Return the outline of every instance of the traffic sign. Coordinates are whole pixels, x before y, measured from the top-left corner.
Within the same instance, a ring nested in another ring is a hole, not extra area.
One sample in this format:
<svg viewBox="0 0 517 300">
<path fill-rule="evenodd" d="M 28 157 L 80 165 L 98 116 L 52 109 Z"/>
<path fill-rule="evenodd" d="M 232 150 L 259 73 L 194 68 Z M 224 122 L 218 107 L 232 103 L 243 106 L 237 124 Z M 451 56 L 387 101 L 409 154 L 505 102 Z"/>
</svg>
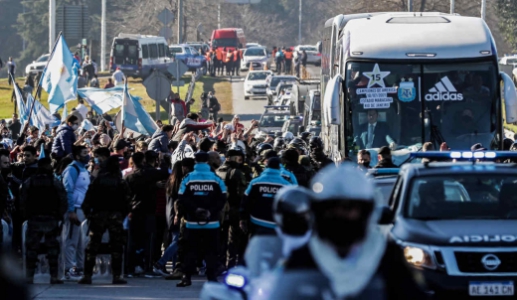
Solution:
<svg viewBox="0 0 517 300">
<path fill-rule="evenodd" d="M 176 79 L 180 79 L 188 70 L 188 66 L 180 60 L 177 60 L 171 64 L 170 65 L 167 69 L 170 74 Z"/>
<path fill-rule="evenodd" d="M 144 80 L 143 84 L 149 97 L 154 100 L 160 101 L 168 97 L 170 93 L 171 89 L 171 83 L 169 79 L 165 75 L 158 71 L 153 71 L 151 75 Z"/>
<path fill-rule="evenodd" d="M 174 21 L 174 14 L 168 9 L 164 9 L 157 17 L 163 24 L 167 25 L 172 22 Z"/>
<path fill-rule="evenodd" d="M 166 26 L 165 26 L 161 28 L 159 32 L 159 36 L 161 36 L 165 38 L 166 39 L 168 39 L 173 36 L 173 32 L 172 29 Z"/>
<path fill-rule="evenodd" d="M 172 86 L 179 87 L 181 87 L 185 85 L 185 82 L 181 80 L 177 81 L 173 81 L 172 83 Z"/>
</svg>

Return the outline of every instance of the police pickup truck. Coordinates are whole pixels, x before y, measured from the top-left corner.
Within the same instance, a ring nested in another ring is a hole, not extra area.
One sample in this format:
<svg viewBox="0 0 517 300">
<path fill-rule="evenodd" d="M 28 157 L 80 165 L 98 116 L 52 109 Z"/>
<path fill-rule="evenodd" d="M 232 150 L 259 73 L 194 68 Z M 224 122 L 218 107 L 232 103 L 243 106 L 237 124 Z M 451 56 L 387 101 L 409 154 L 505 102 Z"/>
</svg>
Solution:
<svg viewBox="0 0 517 300">
<path fill-rule="evenodd" d="M 418 152 L 410 154 L 415 160 L 426 158 L 425 163 L 414 163 L 404 164 L 401 168 L 387 206 L 382 208 L 380 224 L 390 226 L 389 237 L 402 247 L 407 262 L 426 279 L 428 291 L 438 299 L 444 299 L 443 295 L 452 296 L 510 297 L 514 299 L 515 281 L 517 277 L 517 164 L 513 163 L 503 164 L 494 162 L 509 159 L 517 159 L 517 152 Z"/>
</svg>

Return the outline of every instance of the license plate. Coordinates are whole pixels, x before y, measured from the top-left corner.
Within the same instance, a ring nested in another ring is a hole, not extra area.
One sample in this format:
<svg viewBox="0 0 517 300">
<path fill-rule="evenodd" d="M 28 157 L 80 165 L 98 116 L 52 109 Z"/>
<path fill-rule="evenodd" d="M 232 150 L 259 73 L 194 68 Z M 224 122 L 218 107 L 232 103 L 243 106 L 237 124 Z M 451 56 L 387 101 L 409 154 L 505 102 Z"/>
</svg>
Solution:
<svg viewBox="0 0 517 300">
<path fill-rule="evenodd" d="M 253 91 L 257 93 L 264 93 L 267 91 L 264 89 L 254 89 Z"/>
<path fill-rule="evenodd" d="M 469 282 L 469 295 L 472 296 L 510 296 L 514 295 L 514 285 L 513 281 L 508 281 L 504 282 Z"/>
<path fill-rule="evenodd" d="M 258 63 L 253 63 L 253 67 L 258 67 L 261 65 Z"/>
</svg>

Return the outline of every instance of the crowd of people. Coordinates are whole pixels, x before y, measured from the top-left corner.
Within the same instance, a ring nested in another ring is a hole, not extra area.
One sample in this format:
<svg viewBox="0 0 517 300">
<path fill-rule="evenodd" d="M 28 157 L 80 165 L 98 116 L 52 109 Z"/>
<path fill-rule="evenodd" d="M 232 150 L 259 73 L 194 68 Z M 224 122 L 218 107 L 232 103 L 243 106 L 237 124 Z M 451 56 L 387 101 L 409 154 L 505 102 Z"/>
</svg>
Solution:
<svg viewBox="0 0 517 300">
<path fill-rule="evenodd" d="M 41 129 L 20 123 L 14 114 L 11 123 L 2 125 L 0 196 L 0 211 L 6 211 L 4 220 L 12 231 L 12 245 L 3 245 L 19 254 L 25 246 L 27 263 L 27 282 L 32 282 L 41 245 L 39 241 L 44 236 L 52 284 L 63 283 L 58 276 L 58 254 L 63 250 L 65 279 L 75 279 L 84 284 L 91 283 L 95 259 L 101 248 L 101 239 L 104 232 L 109 231 L 113 284 L 125 283 L 122 272 L 123 262 L 128 277 L 137 276 L 157 277 L 164 276 L 168 279 L 182 279 L 178 286 L 190 286 L 190 276 L 198 269 L 206 269 L 208 280 L 213 280 L 228 269 L 243 262 L 243 254 L 249 237 L 257 234 L 272 233 L 271 196 L 281 187 L 287 185 L 308 186 L 311 177 L 324 166 L 333 163 L 324 155 L 321 139 L 305 134 L 296 137 L 289 133 L 272 136 L 263 132 L 254 133 L 259 123 L 253 120 L 247 129 L 237 115 L 227 123 L 217 116 L 214 93 L 203 94 L 202 101 L 207 101 L 206 110 L 208 121 L 198 114 L 184 110 L 171 125 L 163 125 L 161 121 L 156 122 L 159 128 L 151 137 L 126 132 L 125 128 L 115 129 L 109 115 L 93 117 L 94 113 L 87 110 L 85 116 L 95 124 L 95 129 L 86 131 L 79 128 L 83 114 L 81 104 L 57 127 Z M 83 245 L 80 227 L 86 219 L 89 225 L 89 244 Z M 170 260 L 175 261 L 173 274 L 167 273 L 165 266 Z M 22 233 L 22 225 L 27 220 L 27 231 Z M 67 239 L 59 241 L 61 235 Z M 22 234 L 26 237 L 22 244 Z"/>
</svg>

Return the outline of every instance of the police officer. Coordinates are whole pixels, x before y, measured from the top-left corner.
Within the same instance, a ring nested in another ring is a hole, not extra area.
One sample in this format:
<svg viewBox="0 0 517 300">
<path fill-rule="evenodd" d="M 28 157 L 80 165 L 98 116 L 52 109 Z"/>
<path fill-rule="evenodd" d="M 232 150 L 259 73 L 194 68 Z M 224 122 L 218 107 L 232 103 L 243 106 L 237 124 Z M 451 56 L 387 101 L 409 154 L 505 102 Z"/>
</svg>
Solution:
<svg viewBox="0 0 517 300">
<path fill-rule="evenodd" d="M 282 163 L 281 162 L 280 168 L 281 176 L 289 182 L 294 185 L 298 185 L 297 177 L 289 170 L 286 169 Z M 266 163 L 267 160 L 271 158 L 279 158 L 279 156 L 277 152 L 273 150 L 267 150 L 262 153 L 263 160 L 262 161 L 263 165 L 261 166 L 265 167 Z"/>
<path fill-rule="evenodd" d="M 299 136 L 307 145 L 309 143 L 312 136 L 312 133 L 310 132 L 304 131 L 300 133 Z M 300 128 L 302 127 L 304 126 L 300 126 Z"/>
<path fill-rule="evenodd" d="M 25 245 L 26 249 L 27 271 L 27 282 L 32 285 L 36 266 L 38 259 L 38 252 L 41 238 L 44 237 L 51 278 L 50 284 L 62 284 L 63 282 L 58 277 L 58 258 L 60 250 L 57 238 L 60 233 L 60 227 L 58 223 L 67 210 L 67 195 L 61 182 L 54 178 L 52 171 L 51 162 L 50 158 L 43 158 L 38 161 L 38 168 L 36 174 L 26 181 L 21 189 L 20 198 L 20 206 L 28 222 Z"/>
<path fill-rule="evenodd" d="M 306 155 L 307 153 L 307 145 L 304 140 L 298 137 L 296 137 L 289 142 L 288 149 L 295 149 L 299 154 L 300 155 Z"/>
<path fill-rule="evenodd" d="M 428 299 L 411 273 L 404 258 L 401 248 L 393 242 L 388 242 L 386 238 L 377 228 L 379 215 L 375 209 L 374 184 L 366 178 L 362 172 L 349 163 L 345 163 L 336 168 L 328 167 L 318 174 L 311 182 L 313 194 L 312 210 L 314 217 L 314 233 L 307 245 L 292 252 L 285 266 L 285 270 L 312 270 L 314 274 L 309 283 L 313 282 L 317 295 L 327 294 L 334 299 Z M 284 285 L 273 289 L 271 297 L 277 299 L 282 298 L 288 290 L 292 299 L 300 298 L 295 289 Z M 348 178 L 344 182 L 341 178 Z M 280 277 L 279 282 L 284 282 Z"/>
<path fill-rule="evenodd" d="M 312 137 L 309 142 L 309 146 L 310 152 L 311 163 L 316 171 L 316 172 L 325 167 L 329 165 L 333 164 L 333 161 L 326 156 L 323 151 L 323 143 L 320 137 Z"/>
<path fill-rule="evenodd" d="M 285 143 L 285 142 L 283 137 L 276 137 L 274 141 L 273 148 L 276 152 L 279 152 L 284 149 Z"/>
<path fill-rule="evenodd" d="M 249 232 L 251 236 L 258 234 L 275 234 L 275 224 L 273 218 L 272 206 L 274 197 L 278 190 L 284 186 L 292 185 L 281 174 L 281 165 L 279 157 L 272 157 L 267 159 L 266 164 L 266 169 L 256 178 L 251 181 L 245 192 L 241 203 L 240 216 L 240 227 L 244 232 L 248 232 L 248 224 L 250 224 Z"/>
<path fill-rule="evenodd" d="M 217 175 L 223 179 L 227 187 L 228 193 L 228 221 L 229 225 L 228 232 L 228 244 L 226 260 L 226 265 L 227 269 L 243 264 L 243 257 L 246 246 L 246 238 L 245 236 L 239 227 L 239 208 L 242 197 L 247 186 L 247 182 L 244 174 L 241 170 L 241 167 L 244 161 L 244 154 L 240 148 L 228 150 L 224 164 L 216 171 Z"/>
<path fill-rule="evenodd" d="M 97 156 L 95 162 L 100 164 L 101 168 L 99 174 L 89 186 L 82 208 L 89 223 L 89 235 L 90 239 L 85 251 L 85 262 L 84 277 L 79 280 L 78 284 L 91 284 L 93 271 L 96 261 L 96 257 L 99 251 L 103 234 L 107 229 L 109 232 L 109 239 L 111 255 L 111 265 L 113 277 L 112 284 L 126 284 L 127 282 L 121 278 L 122 268 L 123 247 L 125 243 L 125 234 L 123 228 L 123 221 L 128 212 L 129 204 L 129 188 L 126 183 L 122 178 L 119 162 L 117 157 L 113 156 L 106 158 L 102 156 Z M 101 158 L 106 161 L 97 161 Z"/>
<path fill-rule="evenodd" d="M 289 149 L 284 151 L 281 158 L 284 165 L 285 169 L 294 175 L 298 184 L 302 186 L 308 187 L 310 179 L 310 174 L 300 165 L 298 161 L 299 159 L 299 155 L 297 151 L 293 149 Z"/>
<path fill-rule="evenodd" d="M 311 191 L 303 187 L 287 186 L 281 189 L 275 196 L 273 207 L 273 214 L 274 220 L 277 226 L 275 229 L 278 236 L 283 240 L 283 248 L 282 253 L 285 258 L 289 257 L 292 251 L 298 249 L 307 244 L 311 236 L 313 221 L 311 210 L 311 199 L 312 195 Z"/>
<path fill-rule="evenodd" d="M 205 152 L 200 151 L 195 154 L 196 165 L 194 167 L 194 171 L 188 174 L 182 181 L 179 193 L 179 204 L 185 212 L 186 224 L 186 228 L 185 232 L 187 247 L 185 275 L 176 287 L 185 287 L 191 285 L 191 277 L 201 252 L 206 264 L 206 273 L 208 281 L 217 281 L 216 277 L 217 257 L 219 240 L 220 216 L 222 210 L 226 202 L 226 186 L 223 180 L 211 171 L 210 167 L 207 163 L 209 159 L 209 155 Z"/>
</svg>

